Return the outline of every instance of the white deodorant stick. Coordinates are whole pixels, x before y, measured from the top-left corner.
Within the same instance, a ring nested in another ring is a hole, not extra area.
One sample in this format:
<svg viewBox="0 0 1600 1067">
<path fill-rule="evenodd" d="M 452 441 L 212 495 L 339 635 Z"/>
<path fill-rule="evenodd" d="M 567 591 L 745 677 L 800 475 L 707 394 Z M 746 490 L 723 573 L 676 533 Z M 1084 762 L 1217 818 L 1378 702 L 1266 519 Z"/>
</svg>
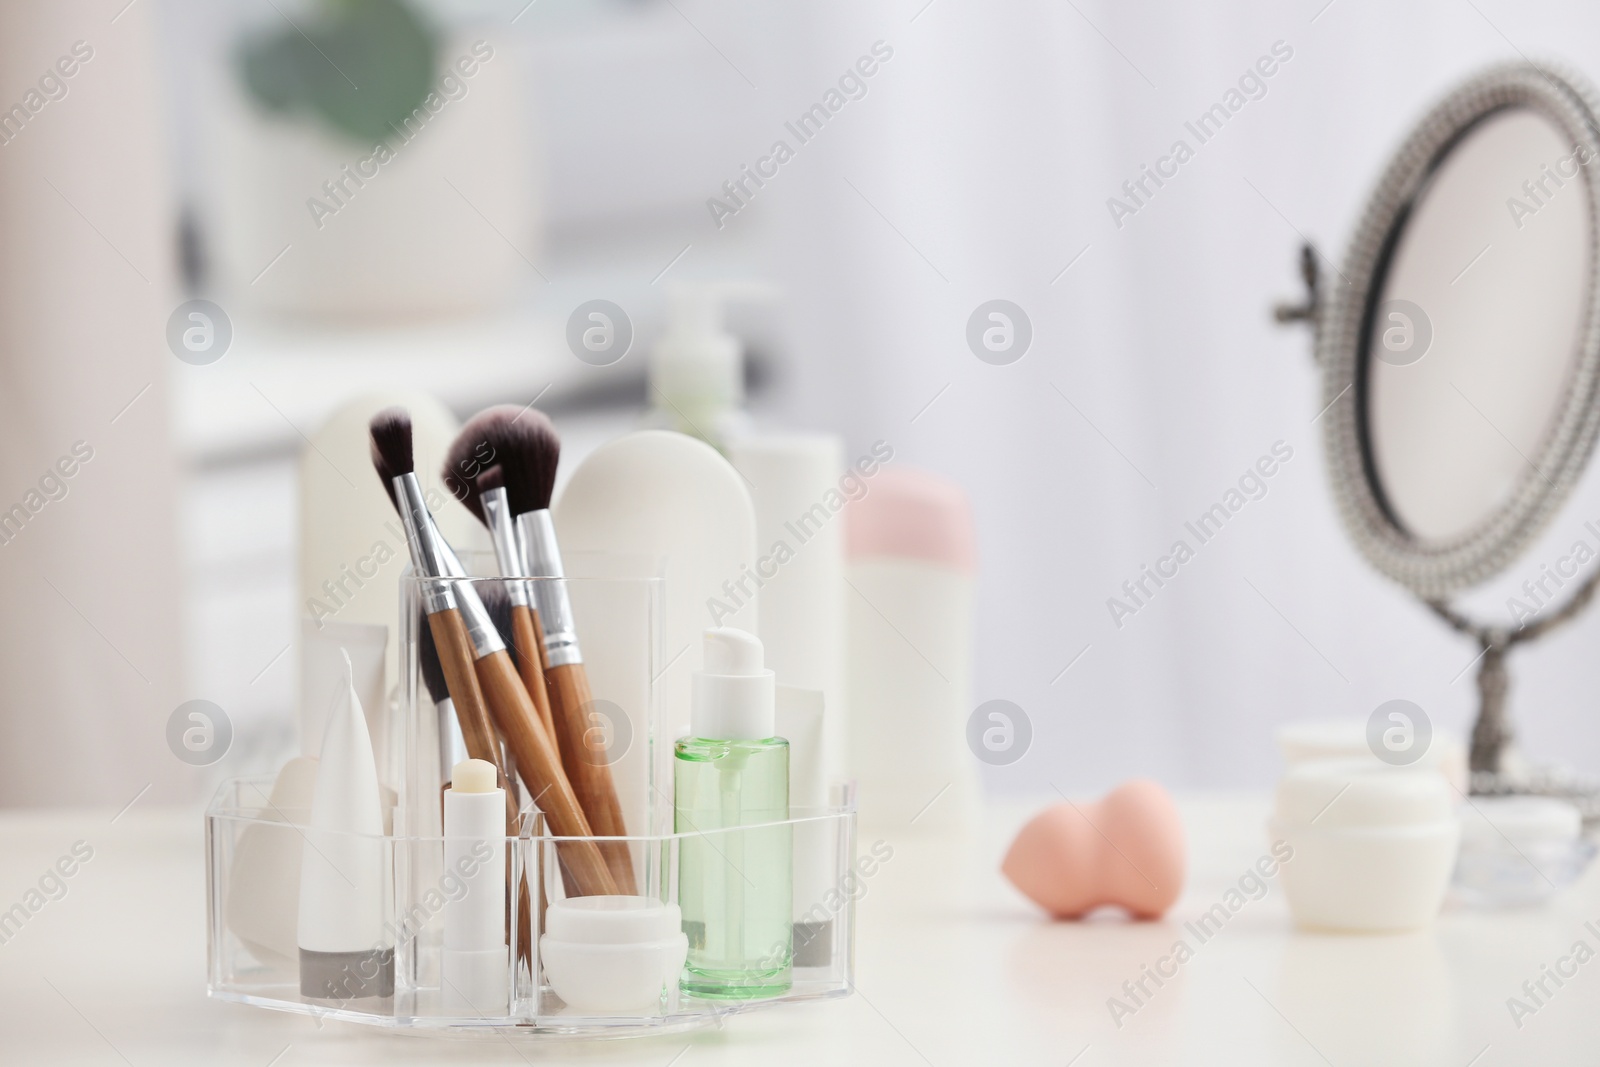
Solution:
<svg viewBox="0 0 1600 1067">
<path fill-rule="evenodd" d="M 965 733 L 972 710 L 973 611 L 977 549 L 971 506 L 961 487 L 929 472 L 894 463 L 874 474 L 868 493 L 846 506 L 846 572 L 849 584 L 847 674 L 851 758 L 863 826 L 927 833 L 971 831 L 981 810 L 978 781 Z"/>
<path fill-rule="evenodd" d="M 445 872 L 442 885 L 446 901 L 443 911 L 444 939 L 442 996 L 449 1014 L 473 1017 L 503 1016 L 508 1013 L 508 954 L 506 934 L 506 797 L 498 785 L 494 764 L 470 758 L 454 766 L 451 786 L 443 794 Z"/>
</svg>

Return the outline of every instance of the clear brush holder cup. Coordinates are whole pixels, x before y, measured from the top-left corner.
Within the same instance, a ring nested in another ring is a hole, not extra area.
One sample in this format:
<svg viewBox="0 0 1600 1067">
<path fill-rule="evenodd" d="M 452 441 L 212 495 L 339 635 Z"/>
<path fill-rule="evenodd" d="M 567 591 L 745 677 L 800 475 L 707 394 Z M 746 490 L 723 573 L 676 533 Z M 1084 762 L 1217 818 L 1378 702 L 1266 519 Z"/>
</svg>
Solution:
<svg viewBox="0 0 1600 1067">
<path fill-rule="evenodd" d="M 847 996 L 853 987 L 854 901 L 859 894 L 853 789 L 838 785 L 824 808 L 789 807 L 788 818 L 715 830 L 674 825 L 673 742 L 686 732 L 688 657 L 662 656 L 661 582 L 654 564 L 622 558 L 568 559 L 568 591 L 593 701 L 583 712 L 595 747 L 610 768 L 627 837 L 556 837 L 530 791 L 522 789 L 515 831 L 488 841 L 444 837 L 443 792 L 462 743 L 448 703 L 435 701 L 420 668 L 424 595 L 438 580 L 402 577 L 402 675 L 382 725 L 398 745 L 381 760 L 385 834 L 343 834 L 312 828 L 308 786 L 317 766 L 306 760 L 272 780 L 241 779 L 224 783 L 208 810 L 208 994 L 219 999 L 400 1030 L 438 1033 L 603 1036 L 656 1033 L 713 1024 L 730 1013 L 801 1000 Z M 347 953 L 332 961 L 301 955 L 301 897 L 317 888 L 360 905 Z M 503 925 L 504 945 L 464 957 L 445 944 L 451 913 L 486 893 Z M 730 946 L 767 964 L 767 981 L 708 994 L 693 967 Z M 603 902 L 585 894 L 574 869 L 596 851 L 606 859 L 619 893 Z M 507 592 L 503 578 L 461 579 L 492 599 Z M 467 555 L 468 570 L 491 570 L 492 558 Z"/>
</svg>

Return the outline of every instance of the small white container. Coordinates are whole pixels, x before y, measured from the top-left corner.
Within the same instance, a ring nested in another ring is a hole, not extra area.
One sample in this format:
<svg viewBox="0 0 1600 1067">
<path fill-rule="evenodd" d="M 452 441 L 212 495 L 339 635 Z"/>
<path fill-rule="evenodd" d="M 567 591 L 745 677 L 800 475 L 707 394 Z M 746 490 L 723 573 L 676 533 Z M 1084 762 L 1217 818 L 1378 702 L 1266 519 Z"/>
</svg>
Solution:
<svg viewBox="0 0 1600 1067">
<path fill-rule="evenodd" d="M 1449 882 L 1461 835 L 1448 782 L 1432 768 L 1393 767 L 1371 759 L 1310 761 L 1291 767 L 1279 784 L 1270 833 L 1290 846 L 1294 854 L 1283 864 L 1281 877 L 1291 912 L 1301 926 L 1343 931 L 1387 932 L 1416 929 L 1428 924 L 1439 910 Z"/>
<path fill-rule="evenodd" d="M 1310 760 L 1346 758 L 1374 758 L 1368 739 L 1366 721 L 1358 718 L 1306 720 L 1284 724 L 1276 731 L 1276 739 L 1286 766 L 1291 767 Z M 1469 790 L 1468 750 L 1459 737 L 1436 729 L 1429 746 L 1412 765 L 1436 768 L 1463 795 Z"/>
<path fill-rule="evenodd" d="M 1579 878 L 1595 854 L 1595 843 L 1583 837 L 1581 811 L 1569 801 L 1545 796 L 1490 796 L 1475 798 L 1463 816 L 1463 839 L 1454 877 L 1455 891 L 1465 903 L 1488 908 L 1536 905 Z"/>
<path fill-rule="evenodd" d="M 584 1013 L 603 1014 L 647 1012 L 663 1008 L 663 996 L 675 994 L 688 949 L 679 906 L 640 896 L 590 896 L 551 901 L 545 917 L 545 933 L 540 940 L 541 959 L 552 990 L 573 1010 Z"/>
</svg>

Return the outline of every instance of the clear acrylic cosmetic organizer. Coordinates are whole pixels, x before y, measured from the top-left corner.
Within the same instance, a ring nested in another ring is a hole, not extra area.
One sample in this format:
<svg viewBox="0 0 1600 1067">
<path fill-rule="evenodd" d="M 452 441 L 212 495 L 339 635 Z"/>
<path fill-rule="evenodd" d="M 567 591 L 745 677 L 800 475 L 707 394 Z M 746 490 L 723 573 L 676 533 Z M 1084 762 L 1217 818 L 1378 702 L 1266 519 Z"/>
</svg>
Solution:
<svg viewBox="0 0 1600 1067">
<path fill-rule="evenodd" d="M 462 1035 L 503 1033 L 579 1037 L 660 1033 L 712 1024 L 728 1014 L 791 1002 L 849 995 L 853 984 L 855 825 L 853 789 L 836 785 L 826 809 L 792 808 L 785 826 L 794 841 L 794 959 L 792 987 L 778 996 L 750 1000 L 700 999 L 667 984 L 654 1007 L 618 1014 L 581 1013 L 563 1003 L 547 981 L 540 959 L 542 904 L 566 894 L 558 855 L 563 838 L 549 836 L 542 816 L 525 802 L 520 834 L 507 838 L 507 865 L 517 892 L 507 892 L 507 995 L 504 1003 L 473 1003 L 468 1014 L 442 994 L 443 909 L 461 885 L 445 868 L 440 795 L 448 779 L 450 729 L 441 729 L 435 704 L 420 675 L 417 630 L 424 582 L 408 575 L 402 578 L 401 681 L 387 708 L 368 712 L 392 832 L 373 842 L 385 873 L 385 942 L 394 946 L 394 995 L 320 999 L 301 996 L 295 942 L 301 857 L 320 843 L 331 851 L 326 831 L 307 831 L 308 812 L 274 803 L 271 779 L 236 779 L 223 784 L 207 811 L 208 995 L 218 999 L 402 1031 Z M 569 559 L 567 583 L 595 702 L 608 738 L 607 749 L 626 823 L 637 895 L 678 903 L 680 857 L 691 838 L 720 855 L 739 853 L 736 835 L 763 831 L 756 827 L 682 834 L 673 832 L 673 743 L 687 725 L 669 721 L 686 713 L 689 671 L 677 648 L 662 655 L 661 583 L 652 564 L 611 557 Z M 468 569 L 493 568 L 492 558 L 467 556 Z M 499 578 L 472 578 L 474 586 L 505 584 Z"/>
</svg>

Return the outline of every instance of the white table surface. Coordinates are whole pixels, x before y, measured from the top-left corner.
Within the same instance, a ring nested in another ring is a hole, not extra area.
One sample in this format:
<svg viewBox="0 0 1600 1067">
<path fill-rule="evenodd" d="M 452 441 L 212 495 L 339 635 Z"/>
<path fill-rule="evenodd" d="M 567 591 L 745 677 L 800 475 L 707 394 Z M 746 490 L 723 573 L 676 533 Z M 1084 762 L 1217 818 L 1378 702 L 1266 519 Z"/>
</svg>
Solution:
<svg viewBox="0 0 1600 1067">
<path fill-rule="evenodd" d="M 204 992 L 204 883 L 199 811 L 134 807 L 112 822 L 113 811 L 0 814 L 0 911 L 11 907 L 76 840 L 89 842 L 95 856 L 0 951 L 0 1064 L 298 1067 L 304 1064 L 636 1064 L 681 1067 L 783 1064 L 1118 1064 L 1427 1065 L 1600 1063 L 1600 959 L 1590 961 L 1518 1029 L 1505 1002 L 1581 939 L 1600 949 L 1585 920 L 1600 928 L 1600 874 L 1595 870 L 1540 910 L 1489 914 L 1450 907 L 1430 930 L 1412 935 L 1343 937 L 1294 932 L 1279 887 L 1244 908 L 1132 1017 L 1115 1026 L 1106 1001 L 1185 935 L 1182 924 L 1211 906 L 1265 850 L 1265 797 L 1198 796 L 1179 800 L 1189 834 L 1190 872 L 1182 900 L 1163 922 L 1048 923 L 998 875 L 997 861 L 1028 808 L 992 810 L 983 837 L 967 842 L 862 833 L 862 847 L 882 835 L 895 849 L 859 903 L 858 991 L 846 1001 L 781 1007 L 731 1018 L 718 1031 L 610 1042 L 486 1039 L 467 1042 L 381 1034 L 365 1028 L 209 1001 Z"/>
</svg>

